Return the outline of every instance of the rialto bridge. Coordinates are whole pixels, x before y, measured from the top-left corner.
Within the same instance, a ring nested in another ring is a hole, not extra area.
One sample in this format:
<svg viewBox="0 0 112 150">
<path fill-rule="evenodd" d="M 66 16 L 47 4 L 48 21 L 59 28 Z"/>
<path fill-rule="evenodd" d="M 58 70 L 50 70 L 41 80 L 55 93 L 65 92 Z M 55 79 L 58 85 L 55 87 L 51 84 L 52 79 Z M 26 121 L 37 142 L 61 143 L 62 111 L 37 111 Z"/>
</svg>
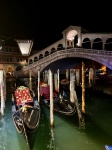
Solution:
<svg viewBox="0 0 112 150">
<path fill-rule="evenodd" d="M 74 57 L 81 58 L 85 58 L 96 61 L 99 63 L 100 63 L 106 66 L 111 69 L 112 69 L 112 51 L 97 50 L 91 49 L 75 48 L 70 48 L 72 49 L 67 49 L 58 51 L 43 58 L 27 66 L 23 67 L 23 69 L 18 71 L 17 72 L 17 76 L 20 76 L 24 74 L 25 76 L 28 75 L 29 70 L 33 70 L 32 71 L 36 76 L 38 72 L 38 70 L 40 70 L 40 72 L 47 66 L 57 60 L 70 57 L 70 58 L 72 57 L 76 58 Z"/>
<path fill-rule="evenodd" d="M 36 53 L 32 55 L 28 58 L 28 61 L 26 66 L 23 66 L 22 70 L 17 70 L 16 68 L 16 74 L 17 76 L 26 75 L 28 74 L 29 70 L 33 70 L 32 71 L 36 76 L 39 69 L 41 72 L 45 67 L 54 62 L 61 59 L 66 58 L 84 58 L 96 61 L 97 62 L 104 65 L 110 69 L 112 69 L 112 33 L 90 33 L 86 30 L 78 26 L 69 26 L 67 29 L 62 32 L 63 36 L 63 38 L 47 47 L 42 50 L 36 51 Z"/>
</svg>

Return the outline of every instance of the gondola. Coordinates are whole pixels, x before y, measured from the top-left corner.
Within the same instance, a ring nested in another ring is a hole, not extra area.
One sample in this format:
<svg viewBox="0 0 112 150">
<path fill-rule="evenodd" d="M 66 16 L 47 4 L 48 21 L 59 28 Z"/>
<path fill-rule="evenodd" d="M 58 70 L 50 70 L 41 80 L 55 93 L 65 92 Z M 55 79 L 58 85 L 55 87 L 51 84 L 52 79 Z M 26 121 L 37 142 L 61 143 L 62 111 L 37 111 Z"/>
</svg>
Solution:
<svg viewBox="0 0 112 150">
<path fill-rule="evenodd" d="M 66 93 L 63 91 L 63 93 L 58 93 L 54 91 L 53 94 L 53 102 L 54 112 L 56 112 L 63 115 L 70 116 L 74 115 L 76 112 L 76 108 L 75 104 L 70 101 L 67 97 Z M 49 108 L 50 108 L 50 89 L 49 85 L 45 84 L 41 84 L 40 86 L 40 90 L 41 100 L 43 104 Z"/>
<path fill-rule="evenodd" d="M 106 150 L 112 150 L 112 146 L 108 145 L 105 145 Z"/>
<path fill-rule="evenodd" d="M 19 86 L 14 92 L 12 95 L 12 116 L 15 127 L 18 133 L 22 134 L 30 150 L 32 150 L 35 140 L 37 132 L 37 129 L 39 125 L 40 119 L 40 114 L 41 108 L 40 110 L 40 105 L 37 100 L 33 95 L 31 91 L 30 91 L 28 87 L 23 86 Z"/>
</svg>

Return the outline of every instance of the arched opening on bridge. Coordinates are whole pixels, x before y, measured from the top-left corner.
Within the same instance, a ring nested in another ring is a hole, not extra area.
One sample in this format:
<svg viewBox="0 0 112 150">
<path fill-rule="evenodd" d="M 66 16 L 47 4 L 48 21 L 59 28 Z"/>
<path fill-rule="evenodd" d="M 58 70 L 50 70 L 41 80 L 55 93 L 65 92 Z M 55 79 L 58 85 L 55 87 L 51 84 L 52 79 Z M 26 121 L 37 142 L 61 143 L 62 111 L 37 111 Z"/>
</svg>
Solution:
<svg viewBox="0 0 112 150">
<path fill-rule="evenodd" d="M 57 46 L 57 50 L 63 50 L 64 48 L 62 44 L 60 44 Z"/>
<path fill-rule="evenodd" d="M 33 62 L 33 60 L 31 58 L 29 61 L 29 64 L 32 64 Z"/>
<path fill-rule="evenodd" d="M 51 54 L 57 51 L 56 50 L 55 48 L 54 48 L 51 49 Z"/>
<path fill-rule="evenodd" d="M 34 62 L 38 61 L 37 55 L 35 58 L 34 56 Z"/>
<path fill-rule="evenodd" d="M 105 46 L 105 50 L 107 50 L 112 51 L 112 38 L 110 38 L 106 40 Z"/>
<path fill-rule="evenodd" d="M 101 38 L 96 38 L 93 42 L 92 49 L 96 49 L 101 50 L 103 49 L 103 43 Z"/>
<path fill-rule="evenodd" d="M 40 54 L 39 56 L 39 60 L 43 58 L 43 54 Z"/>
<path fill-rule="evenodd" d="M 49 52 L 47 50 L 45 53 L 45 57 L 49 55 Z"/>
<path fill-rule="evenodd" d="M 74 38 L 74 47 L 77 47 L 78 41 L 78 36 L 77 34 Z"/>
<path fill-rule="evenodd" d="M 77 47 L 78 41 L 78 32 L 76 30 L 72 30 L 70 31 L 69 31 L 66 37 L 67 43 L 67 48 Z"/>
<path fill-rule="evenodd" d="M 91 49 L 91 42 L 89 38 L 85 38 L 82 43 L 82 47 L 84 48 Z"/>
</svg>

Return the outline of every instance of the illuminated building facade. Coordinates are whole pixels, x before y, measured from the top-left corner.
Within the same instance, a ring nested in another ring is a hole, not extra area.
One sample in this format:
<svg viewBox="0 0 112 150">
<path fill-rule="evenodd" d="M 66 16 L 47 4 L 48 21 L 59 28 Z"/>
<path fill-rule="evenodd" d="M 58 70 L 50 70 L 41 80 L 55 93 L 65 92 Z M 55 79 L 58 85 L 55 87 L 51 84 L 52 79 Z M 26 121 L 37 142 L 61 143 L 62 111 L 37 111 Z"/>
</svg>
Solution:
<svg viewBox="0 0 112 150">
<path fill-rule="evenodd" d="M 24 64 L 27 63 L 28 56 L 23 56 L 20 51 L 18 47 L 6 46 L 2 46 L 2 48 L 0 50 L 0 70 L 4 70 L 6 74 L 6 77 L 12 77 L 17 75 L 15 75 L 15 71 L 17 67 L 18 66 L 26 65 Z"/>
</svg>

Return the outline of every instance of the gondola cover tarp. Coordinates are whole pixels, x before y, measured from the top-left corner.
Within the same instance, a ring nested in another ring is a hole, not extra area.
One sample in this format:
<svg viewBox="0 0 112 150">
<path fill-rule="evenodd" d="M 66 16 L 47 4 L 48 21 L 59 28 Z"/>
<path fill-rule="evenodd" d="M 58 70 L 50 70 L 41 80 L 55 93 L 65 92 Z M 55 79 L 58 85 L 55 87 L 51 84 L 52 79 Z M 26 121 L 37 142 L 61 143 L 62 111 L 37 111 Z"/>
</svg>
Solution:
<svg viewBox="0 0 112 150">
<path fill-rule="evenodd" d="M 24 103 L 33 102 L 33 100 L 31 96 L 29 88 L 23 86 L 19 86 L 21 87 L 17 88 L 14 94 L 16 99 L 16 102 L 18 106 L 23 104 Z"/>
</svg>

